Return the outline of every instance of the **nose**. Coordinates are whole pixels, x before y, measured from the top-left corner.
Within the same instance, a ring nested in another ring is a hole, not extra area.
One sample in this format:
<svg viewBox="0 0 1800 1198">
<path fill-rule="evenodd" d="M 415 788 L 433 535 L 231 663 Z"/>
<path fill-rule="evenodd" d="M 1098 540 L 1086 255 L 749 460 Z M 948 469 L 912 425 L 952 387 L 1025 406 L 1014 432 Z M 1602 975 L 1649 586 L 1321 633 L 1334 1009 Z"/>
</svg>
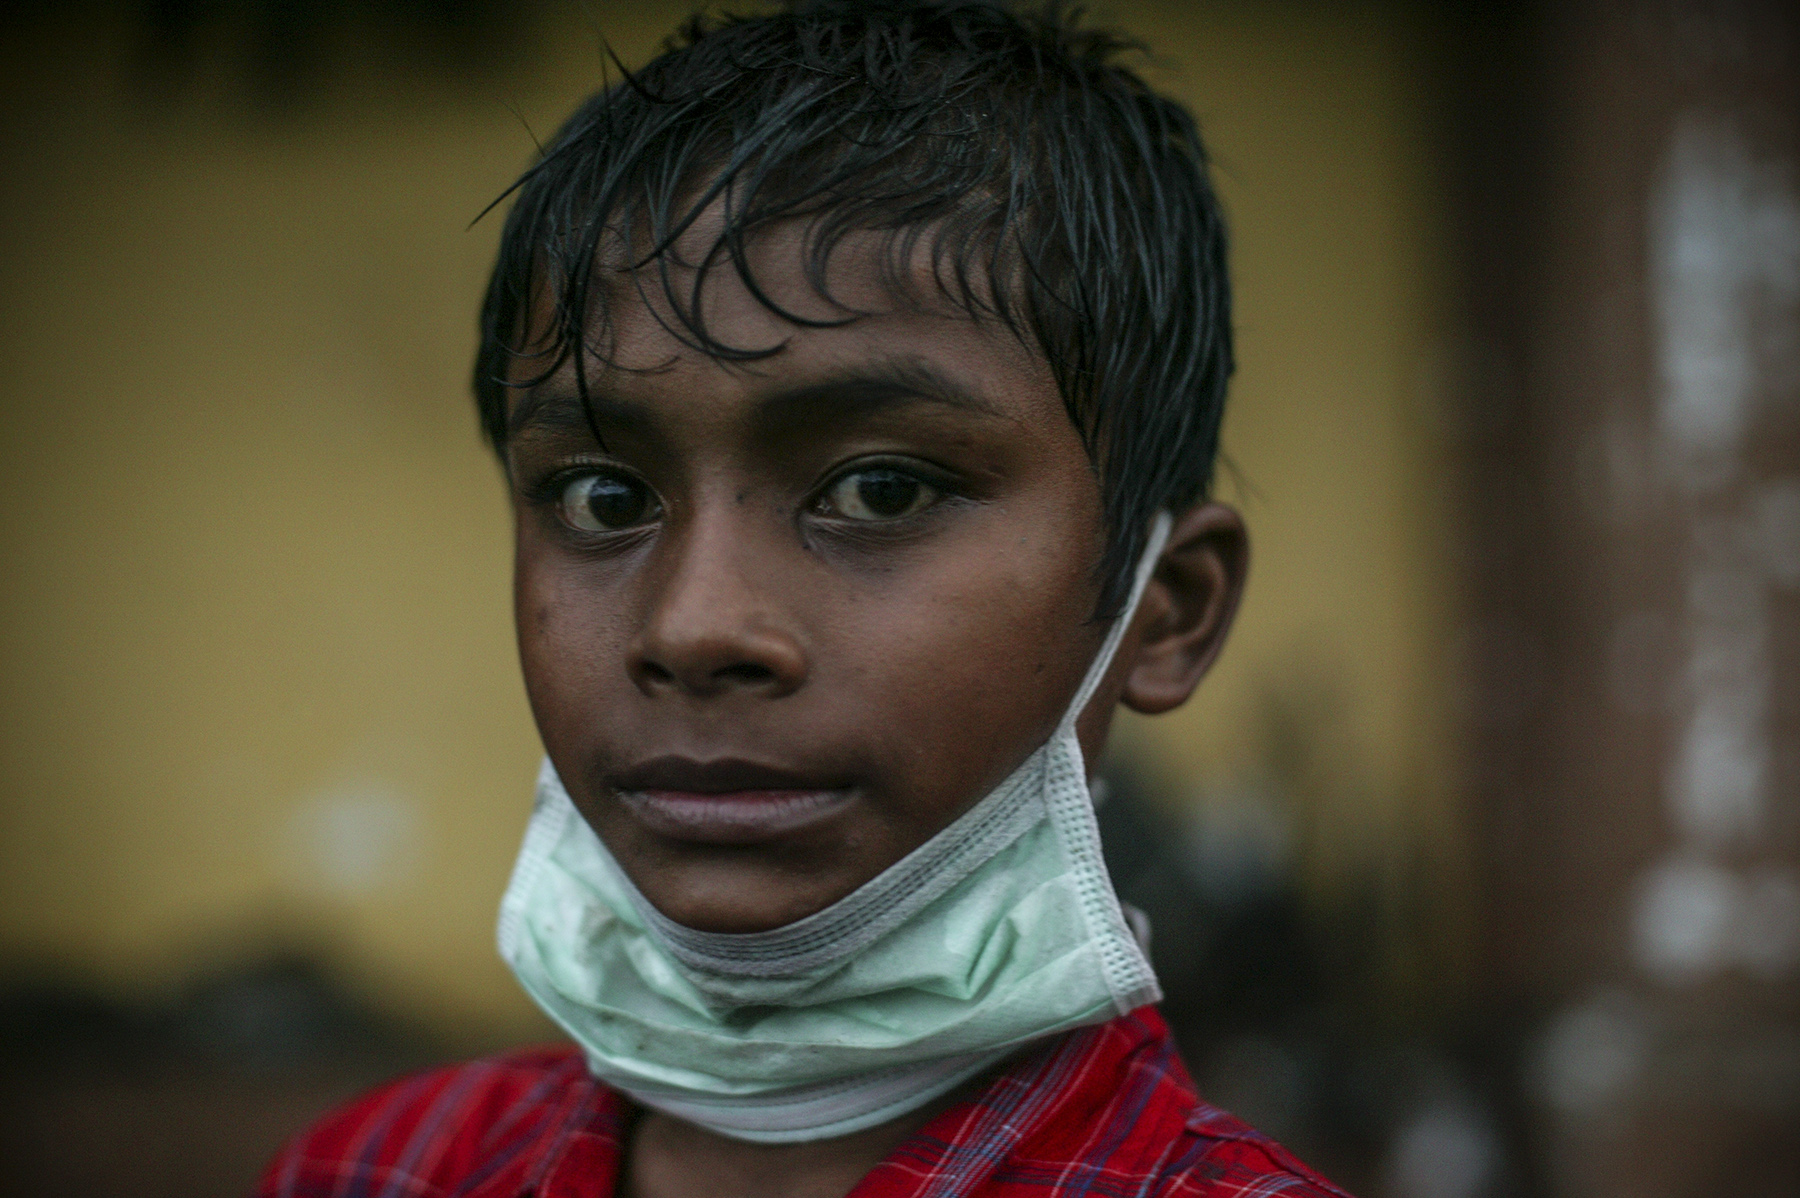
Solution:
<svg viewBox="0 0 1800 1198">
<path fill-rule="evenodd" d="M 733 693 L 757 693 L 770 698 L 788 695 L 802 685 L 808 673 L 808 655 L 780 593 L 779 579 L 770 575 L 774 555 L 751 548 L 753 539 L 724 521 L 692 520 L 682 527 L 666 528 L 658 552 L 662 569 L 651 569 L 653 593 L 645 620 L 629 645 L 626 665 L 634 684 L 644 695 L 677 694 L 711 698 Z"/>
</svg>

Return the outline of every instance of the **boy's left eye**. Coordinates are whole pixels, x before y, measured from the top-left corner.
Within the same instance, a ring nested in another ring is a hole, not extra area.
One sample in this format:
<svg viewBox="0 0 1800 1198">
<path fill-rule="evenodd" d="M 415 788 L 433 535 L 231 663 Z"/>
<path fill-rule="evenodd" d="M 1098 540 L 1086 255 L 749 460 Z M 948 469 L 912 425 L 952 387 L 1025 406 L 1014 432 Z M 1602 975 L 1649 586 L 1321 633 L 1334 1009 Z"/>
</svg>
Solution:
<svg viewBox="0 0 1800 1198">
<path fill-rule="evenodd" d="M 890 468 L 871 468 L 851 472 L 841 476 L 830 485 L 821 498 L 820 506 L 835 515 L 857 521 L 887 521 L 913 514 L 934 502 L 941 495 L 937 489 L 910 474 Z"/>
</svg>

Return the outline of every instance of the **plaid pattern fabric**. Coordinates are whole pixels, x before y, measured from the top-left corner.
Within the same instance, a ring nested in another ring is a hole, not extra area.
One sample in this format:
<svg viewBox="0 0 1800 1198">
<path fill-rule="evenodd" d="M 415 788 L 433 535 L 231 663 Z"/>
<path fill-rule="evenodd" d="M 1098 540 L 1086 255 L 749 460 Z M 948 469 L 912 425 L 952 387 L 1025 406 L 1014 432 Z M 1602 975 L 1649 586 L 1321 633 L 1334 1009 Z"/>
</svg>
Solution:
<svg viewBox="0 0 1800 1198">
<path fill-rule="evenodd" d="M 977 1098 L 948 1108 L 876 1166 L 851 1192 L 855 1198 L 1349 1198 L 1267 1138 L 1198 1099 L 1160 1015 L 1150 1006 L 1108 1023 L 1068 1033 L 1010 1067 Z M 629 1100 L 591 1079 L 576 1049 L 562 1048 L 523 1052 L 421 1074 L 383 1087 L 321 1120 L 294 1140 L 271 1165 L 258 1192 L 267 1198 L 611 1198 L 632 1108 Z"/>
</svg>

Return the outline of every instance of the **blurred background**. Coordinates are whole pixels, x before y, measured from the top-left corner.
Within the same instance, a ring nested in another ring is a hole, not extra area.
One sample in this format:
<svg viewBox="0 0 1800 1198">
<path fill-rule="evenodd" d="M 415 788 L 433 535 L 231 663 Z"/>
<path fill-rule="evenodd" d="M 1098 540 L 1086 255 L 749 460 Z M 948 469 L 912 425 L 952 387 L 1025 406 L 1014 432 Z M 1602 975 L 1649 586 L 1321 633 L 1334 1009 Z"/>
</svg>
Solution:
<svg viewBox="0 0 1800 1198">
<path fill-rule="evenodd" d="M 1123 0 L 1091 7 L 1155 48 L 1147 73 L 1199 115 L 1233 226 L 1240 346 L 1221 492 L 1247 513 L 1257 549 L 1251 589 L 1225 657 L 1187 709 L 1119 728 L 1103 819 L 1117 884 L 1152 917 L 1168 1012 L 1203 1089 L 1366 1198 L 1800 1195 L 1800 15 L 1774 0 L 1567 0 L 1547 7 L 1342 0 Z M 688 7 L 659 0 L 147 0 L 7 6 L 0 33 L 0 786 L 0 1193 L 201 1197 L 241 1193 L 283 1138 L 329 1104 L 408 1067 L 553 1037 L 494 955 L 492 917 L 528 812 L 537 747 L 512 656 L 505 501 L 466 395 L 476 308 L 499 222 L 470 223 L 601 75 L 605 44 L 641 63 Z"/>
</svg>

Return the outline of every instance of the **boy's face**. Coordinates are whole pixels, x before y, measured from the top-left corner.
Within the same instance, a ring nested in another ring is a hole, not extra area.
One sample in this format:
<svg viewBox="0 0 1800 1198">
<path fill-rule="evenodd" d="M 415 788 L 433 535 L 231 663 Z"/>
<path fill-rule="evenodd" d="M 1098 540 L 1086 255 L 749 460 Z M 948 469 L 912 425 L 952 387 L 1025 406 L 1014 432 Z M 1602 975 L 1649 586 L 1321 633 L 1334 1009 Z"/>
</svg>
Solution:
<svg viewBox="0 0 1800 1198">
<path fill-rule="evenodd" d="M 831 260 L 834 298 L 867 315 L 839 328 L 803 328 L 769 312 L 728 268 L 712 272 L 702 301 L 709 332 L 731 346 L 783 348 L 760 362 L 723 362 L 682 345 L 628 284 L 614 293 L 612 368 L 588 359 L 591 410 L 606 447 L 597 445 L 579 406 L 572 367 L 516 397 L 507 458 L 516 509 L 516 619 L 527 690 L 547 751 L 578 807 L 646 897 L 676 922 L 711 931 L 753 931 L 779 926 L 830 905 L 917 847 L 989 791 L 1049 736 L 1099 647 L 1106 627 L 1091 620 L 1102 536 L 1098 482 L 1048 369 L 1010 334 L 955 313 L 896 303 L 878 282 L 870 244 L 852 239 Z M 758 277 L 773 300 L 802 317 L 841 318 L 800 274 L 798 234 L 775 231 L 753 246 Z M 1102 744 L 1116 686 L 1104 688 L 1081 732 L 1090 759 Z"/>
</svg>

